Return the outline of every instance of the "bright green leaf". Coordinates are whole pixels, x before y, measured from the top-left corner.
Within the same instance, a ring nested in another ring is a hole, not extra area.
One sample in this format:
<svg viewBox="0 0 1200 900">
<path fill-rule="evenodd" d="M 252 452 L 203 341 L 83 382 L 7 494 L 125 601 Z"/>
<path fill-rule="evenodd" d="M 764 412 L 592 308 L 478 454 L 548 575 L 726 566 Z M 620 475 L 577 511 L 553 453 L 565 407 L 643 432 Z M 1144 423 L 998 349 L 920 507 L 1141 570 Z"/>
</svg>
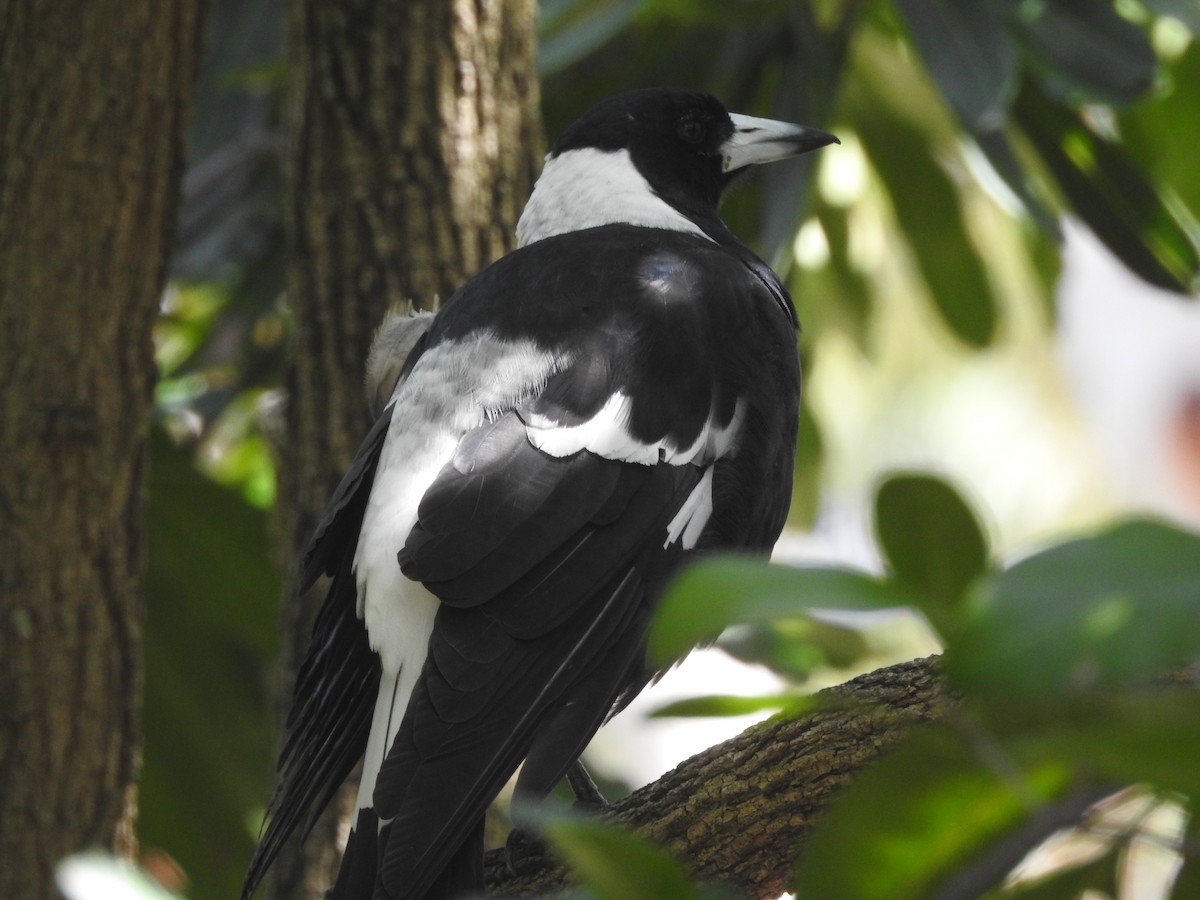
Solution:
<svg viewBox="0 0 1200 900">
<path fill-rule="evenodd" d="M 998 129 L 1004 122 L 1015 85 L 1018 55 L 1007 26 L 1009 2 L 1002 0 L 897 0 L 897 7 L 908 24 L 912 39 L 939 89 L 968 129 L 973 131 Z"/>
<path fill-rule="evenodd" d="M 943 728 L 921 731 L 856 778 L 836 799 L 823 816 L 801 854 L 797 872 L 797 896 L 817 898 L 853 897 L 857 900 L 901 900 L 929 897 L 933 888 L 961 863 L 1025 819 L 1027 797 L 1049 799 L 1063 788 L 1065 771 L 1056 765 L 1033 766 L 1017 773 L 1019 787 L 1002 780 L 973 754 L 959 736 Z"/>
<path fill-rule="evenodd" d="M 1122 143 L 1132 162 L 1155 186 L 1160 193 L 1177 195 L 1190 209 L 1193 219 L 1200 210 L 1200 167 L 1196 163 L 1196 148 L 1200 146 L 1200 117 L 1194 113 L 1200 106 L 1200 43 L 1193 42 L 1188 51 L 1170 68 L 1161 93 L 1121 112 L 1118 122 Z M 1195 7 L 1200 16 L 1200 1 Z"/>
<path fill-rule="evenodd" d="M 920 607 L 937 625 L 957 606 L 968 585 L 988 569 L 989 552 L 986 536 L 968 506 L 950 485 L 938 478 L 925 474 L 892 475 L 879 486 L 875 500 L 875 528 L 882 550 L 898 582 L 909 588 L 924 601 Z"/>
<path fill-rule="evenodd" d="M 1200 656 L 1200 537 L 1154 521 L 1131 521 L 1111 528 L 1098 535 L 1057 545 L 1021 561 L 983 584 L 960 632 L 951 636 L 946 669 L 961 686 L 1003 697 L 1021 695 L 1042 697 L 1079 690 L 1137 682 Z"/>
<path fill-rule="evenodd" d="M 655 665 L 669 664 L 697 645 L 714 639 L 730 624 L 800 617 L 814 609 L 875 609 L 911 605 L 912 597 L 894 584 L 863 573 L 845 569 L 818 567 L 794 568 L 736 556 L 709 557 L 687 568 L 669 587 L 654 618 L 648 639 L 648 655 Z"/>
</svg>

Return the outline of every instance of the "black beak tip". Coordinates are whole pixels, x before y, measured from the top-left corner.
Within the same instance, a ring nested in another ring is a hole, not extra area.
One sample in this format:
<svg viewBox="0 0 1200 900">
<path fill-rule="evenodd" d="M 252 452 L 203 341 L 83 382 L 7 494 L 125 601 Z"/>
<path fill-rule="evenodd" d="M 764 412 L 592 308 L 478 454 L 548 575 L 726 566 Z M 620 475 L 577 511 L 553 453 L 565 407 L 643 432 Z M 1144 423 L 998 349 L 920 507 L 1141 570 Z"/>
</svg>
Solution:
<svg viewBox="0 0 1200 900">
<path fill-rule="evenodd" d="M 833 134 L 816 128 L 812 128 L 801 138 L 800 145 L 801 152 L 807 152 L 834 144 L 841 144 L 840 138 Z"/>
</svg>

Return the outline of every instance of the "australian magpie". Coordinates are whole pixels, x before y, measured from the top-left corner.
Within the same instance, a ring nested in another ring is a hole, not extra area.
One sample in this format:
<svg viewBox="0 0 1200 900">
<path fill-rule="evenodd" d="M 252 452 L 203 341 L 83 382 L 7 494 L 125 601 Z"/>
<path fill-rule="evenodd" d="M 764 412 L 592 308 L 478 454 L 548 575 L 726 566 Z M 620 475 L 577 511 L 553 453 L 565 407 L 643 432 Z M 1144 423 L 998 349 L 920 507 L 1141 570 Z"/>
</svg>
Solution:
<svg viewBox="0 0 1200 900">
<path fill-rule="evenodd" d="M 546 794 L 574 764 L 599 725 L 653 679 L 644 659 L 644 637 L 655 598 L 681 562 L 713 549 L 769 550 L 782 530 L 790 498 L 800 387 L 794 307 L 775 273 L 724 226 L 716 209 L 723 190 L 746 167 L 803 153 L 837 140 L 821 130 L 730 113 L 709 94 L 650 88 L 612 97 L 589 110 L 555 142 L 517 227 L 519 247 L 469 280 L 445 303 L 407 357 L 389 401 L 340 484 L 303 558 L 302 590 L 326 575 L 332 578 L 294 694 L 269 818 L 246 879 L 242 897 L 249 897 L 290 832 L 305 829 L 361 758 L 363 766 L 356 816 L 332 897 L 349 900 L 450 897 L 482 888 L 482 828 L 485 809 L 520 764 L 517 792 L 533 799 Z"/>
</svg>

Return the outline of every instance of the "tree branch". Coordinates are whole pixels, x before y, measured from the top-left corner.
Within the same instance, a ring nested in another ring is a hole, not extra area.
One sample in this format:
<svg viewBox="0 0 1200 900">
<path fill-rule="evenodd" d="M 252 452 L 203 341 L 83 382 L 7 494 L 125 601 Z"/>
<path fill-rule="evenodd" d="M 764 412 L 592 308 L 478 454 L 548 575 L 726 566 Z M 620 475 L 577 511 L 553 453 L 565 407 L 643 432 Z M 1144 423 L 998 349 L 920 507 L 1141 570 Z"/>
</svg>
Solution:
<svg viewBox="0 0 1200 900">
<path fill-rule="evenodd" d="M 920 724 L 944 719 L 953 701 L 938 672 L 936 657 L 886 667 L 820 693 L 824 705 L 810 716 L 771 719 L 678 765 L 675 769 L 614 805 L 605 815 L 612 820 L 636 829 L 689 863 L 700 879 L 724 883 L 742 897 L 776 897 L 788 889 L 795 854 L 830 798 L 858 772 Z M 558 890 L 569 884 L 569 874 L 544 846 L 532 843 L 514 855 L 510 872 L 501 849 L 488 855 L 487 868 L 489 889 L 498 895 L 519 896 Z"/>
</svg>

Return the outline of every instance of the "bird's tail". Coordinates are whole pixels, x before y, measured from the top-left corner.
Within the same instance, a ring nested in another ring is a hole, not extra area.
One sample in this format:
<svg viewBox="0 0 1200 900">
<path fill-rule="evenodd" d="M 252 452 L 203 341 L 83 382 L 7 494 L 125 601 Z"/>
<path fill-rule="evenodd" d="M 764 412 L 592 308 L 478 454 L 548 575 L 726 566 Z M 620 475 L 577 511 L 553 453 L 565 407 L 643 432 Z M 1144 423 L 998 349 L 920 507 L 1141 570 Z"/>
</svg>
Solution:
<svg viewBox="0 0 1200 900">
<path fill-rule="evenodd" d="M 379 848 L 386 844 L 390 823 L 380 828 L 377 815 L 370 809 L 360 809 L 349 838 L 335 883 L 326 896 L 326 900 L 389 900 L 379 880 Z M 483 864 L 484 842 L 484 823 L 482 818 L 420 900 L 460 900 L 482 896 L 485 882 Z"/>
<path fill-rule="evenodd" d="M 326 900 L 366 900 L 374 895 L 377 878 L 379 835 L 378 818 L 372 809 L 360 809 L 349 836 L 335 883 L 326 895 Z"/>
<path fill-rule="evenodd" d="M 463 900 L 483 897 L 485 882 L 483 862 L 484 854 L 484 820 L 480 819 L 425 895 L 423 900 Z"/>
</svg>

